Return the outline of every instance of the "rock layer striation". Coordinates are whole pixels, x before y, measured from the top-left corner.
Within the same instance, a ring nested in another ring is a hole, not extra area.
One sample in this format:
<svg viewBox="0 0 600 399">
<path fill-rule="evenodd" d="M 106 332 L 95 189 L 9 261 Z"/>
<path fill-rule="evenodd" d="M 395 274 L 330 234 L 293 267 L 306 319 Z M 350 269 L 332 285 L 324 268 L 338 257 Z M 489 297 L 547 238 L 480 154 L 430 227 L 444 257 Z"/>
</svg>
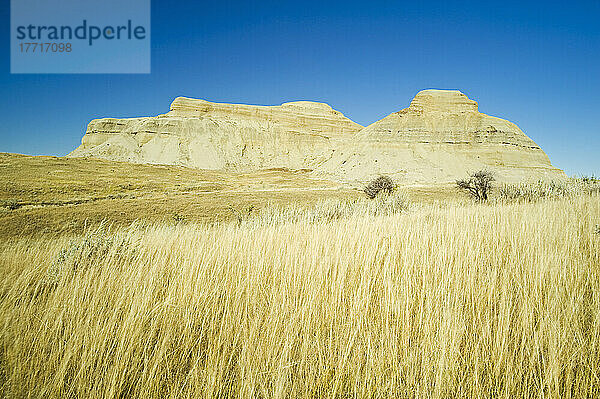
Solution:
<svg viewBox="0 0 600 399">
<path fill-rule="evenodd" d="M 394 113 L 364 128 L 324 103 L 301 101 L 286 103 L 279 106 L 264 106 L 224 104 L 180 97 L 174 100 L 168 113 L 154 117 L 123 119 L 106 118 L 94 120 L 89 124 L 81 145 L 69 155 L 78 157 L 85 156 L 140 163 L 172 164 L 205 169 L 231 169 L 240 171 L 270 168 L 309 169 L 316 175 L 351 182 L 363 182 L 379 174 L 390 174 L 403 184 L 420 184 L 449 182 L 472 171 L 484 168 L 494 171 L 500 181 L 514 181 L 530 178 L 555 178 L 564 176 L 563 172 L 553 167 L 544 151 L 511 122 L 480 113 L 476 102 L 457 90 L 423 90 L 416 95 L 408 108 Z"/>
<path fill-rule="evenodd" d="M 69 155 L 75 157 L 86 156 L 138 163 L 172 164 L 205 169 L 221 169 L 252 170 L 268 168 L 312 169 L 330 158 L 335 148 L 339 147 L 338 141 L 352 138 L 362 127 L 324 103 L 302 101 L 286 103 L 279 106 L 262 106 L 223 104 L 181 97 L 174 100 L 168 113 L 154 117 L 123 119 L 106 118 L 94 120 L 89 124 L 81 145 Z"/>
<path fill-rule="evenodd" d="M 557 178 L 565 176 L 562 171 L 552 166 L 548 157 L 540 147 L 511 122 L 478 112 L 478 104 L 459 91 L 453 90 L 423 90 L 416 95 L 409 107 L 394 113 L 362 129 L 353 140 L 342 147 L 326 162 L 317 169 L 324 175 L 334 174 L 346 180 L 353 181 L 380 174 L 388 174 L 405 183 L 418 183 L 449 182 L 476 170 L 490 169 L 500 181 L 515 181 L 534 178 Z"/>
</svg>

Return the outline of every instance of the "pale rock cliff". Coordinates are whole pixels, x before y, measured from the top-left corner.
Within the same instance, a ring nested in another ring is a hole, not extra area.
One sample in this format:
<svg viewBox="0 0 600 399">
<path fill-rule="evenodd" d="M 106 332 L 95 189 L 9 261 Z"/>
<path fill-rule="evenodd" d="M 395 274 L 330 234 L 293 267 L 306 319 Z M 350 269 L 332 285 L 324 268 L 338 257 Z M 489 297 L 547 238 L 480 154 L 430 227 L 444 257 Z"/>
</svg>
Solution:
<svg viewBox="0 0 600 399">
<path fill-rule="evenodd" d="M 180 97 L 174 100 L 168 113 L 154 117 L 123 119 L 106 118 L 94 120 L 89 124 L 81 145 L 68 156 L 86 156 L 139 163 L 170 164 L 207 169 L 226 169 L 242 171 L 270 168 L 309 169 L 317 176 L 355 183 L 361 183 L 379 174 L 391 175 L 403 184 L 446 183 L 482 168 L 493 170 L 500 181 L 564 177 L 564 173 L 552 166 L 547 155 L 514 124 L 505 120 L 479 113 L 477 103 L 457 90 L 423 90 L 417 94 L 408 107 L 364 128 L 324 103 L 301 101 L 286 103 L 279 106 L 261 106 L 217 103 Z"/>
<path fill-rule="evenodd" d="M 333 150 L 339 146 L 338 141 L 349 139 L 362 128 L 339 112 L 334 110 L 328 104 L 305 101 L 285 103 L 279 106 L 262 106 L 212 103 L 207 101 L 180 97 L 174 100 L 168 113 L 154 117 L 123 119 L 106 118 L 94 120 L 89 124 L 81 145 L 68 156 L 77 157 L 85 156 L 138 163 L 170 164 L 207 169 L 218 169 L 249 170 L 282 167 L 293 169 L 312 169 L 331 157 Z"/>
<path fill-rule="evenodd" d="M 479 113 L 477 103 L 457 90 L 423 90 L 416 95 L 409 107 L 386 117 L 362 129 L 353 139 L 335 152 L 331 159 L 319 166 L 316 172 L 322 175 L 333 175 L 347 181 L 364 181 L 378 174 L 387 174 L 406 184 L 450 182 L 471 172 L 481 169 L 490 169 L 500 181 L 516 181 L 524 179 L 564 178 L 564 173 L 552 166 L 548 157 L 539 146 L 528 137 L 514 124 L 505 120 Z"/>
</svg>

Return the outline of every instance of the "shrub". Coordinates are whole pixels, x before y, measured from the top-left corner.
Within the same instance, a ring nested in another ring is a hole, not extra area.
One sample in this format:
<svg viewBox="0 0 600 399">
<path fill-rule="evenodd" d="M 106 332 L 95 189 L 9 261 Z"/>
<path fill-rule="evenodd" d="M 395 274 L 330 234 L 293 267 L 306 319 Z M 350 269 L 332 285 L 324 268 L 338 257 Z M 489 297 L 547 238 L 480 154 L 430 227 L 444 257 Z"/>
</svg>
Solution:
<svg viewBox="0 0 600 399">
<path fill-rule="evenodd" d="M 172 219 L 174 223 L 181 223 L 185 221 L 185 217 L 177 212 L 173 212 L 172 215 Z"/>
<path fill-rule="evenodd" d="M 579 179 L 573 179 L 576 181 L 580 182 L 580 186 L 581 185 L 584 192 L 590 194 L 596 193 L 600 193 L 600 179 L 593 175 L 590 177 L 585 177 L 585 176 Z"/>
<path fill-rule="evenodd" d="M 385 193 L 390 194 L 394 191 L 394 185 L 393 181 L 390 177 L 381 175 L 373 180 L 367 184 L 363 190 L 369 199 L 373 199 L 381 192 Z"/>
<path fill-rule="evenodd" d="M 523 182 L 515 184 L 504 184 L 498 188 L 498 199 L 508 201 L 523 201 L 530 202 L 545 199 L 557 199 L 576 195 L 600 193 L 600 181 L 594 178 L 584 177 L 579 178 L 573 178 L 562 180 L 543 181 L 539 180 L 536 182 Z"/>
<path fill-rule="evenodd" d="M 498 198 L 502 200 L 514 201 L 515 200 L 522 200 L 528 202 L 544 199 L 558 198 L 567 197 L 573 194 L 577 191 L 577 186 L 564 181 L 542 181 L 540 180 L 536 182 L 526 182 L 515 184 L 504 184 L 498 188 Z"/>
<path fill-rule="evenodd" d="M 597 177 L 593 174 L 589 176 L 582 176 L 579 178 L 582 182 L 587 183 L 598 183 L 600 182 L 600 178 Z"/>
<path fill-rule="evenodd" d="M 4 200 L 0 202 L 0 205 L 10 210 L 14 210 L 19 208 L 22 206 L 17 200 L 13 199 L 7 199 L 9 200 Z"/>
<path fill-rule="evenodd" d="M 492 183 L 495 179 L 491 171 L 481 170 L 470 175 L 469 178 L 456 180 L 456 184 L 458 188 L 466 191 L 474 198 L 479 201 L 487 201 L 492 188 Z"/>
<path fill-rule="evenodd" d="M 90 229 L 81 237 L 71 240 L 68 245 L 62 248 L 48 270 L 47 275 L 44 281 L 47 285 L 55 285 L 63 278 L 70 274 L 82 271 L 89 267 L 100 263 L 99 260 L 104 259 L 111 254 L 122 259 L 130 259 L 135 252 L 130 246 L 129 240 L 111 232 L 111 229 L 102 222 L 96 229 Z"/>
</svg>

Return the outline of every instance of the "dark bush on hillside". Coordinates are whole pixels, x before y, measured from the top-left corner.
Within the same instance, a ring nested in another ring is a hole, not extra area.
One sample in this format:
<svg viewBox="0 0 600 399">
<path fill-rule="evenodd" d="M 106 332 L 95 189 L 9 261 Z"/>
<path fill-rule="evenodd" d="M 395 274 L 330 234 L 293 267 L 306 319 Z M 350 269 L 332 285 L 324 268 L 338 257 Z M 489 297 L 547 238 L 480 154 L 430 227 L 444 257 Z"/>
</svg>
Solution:
<svg viewBox="0 0 600 399">
<path fill-rule="evenodd" d="M 394 189 L 394 185 L 393 181 L 390 177 L 386 176 L 379 176 L 370 182 L 363 190 L 369 199 L 373 199 L 381 192 L 388 194 L 392 193 Z"/>
<path fill-rule="evenodd" d="M 470 175 L 469 178 L 457 180 L 456 184 L 458 188 L 466 191 L 474 198 L 479 201 L 487 201 L 492 188 L 492 183 L 495 179 L 491 171 L 481 170 Z"/>
</svg>

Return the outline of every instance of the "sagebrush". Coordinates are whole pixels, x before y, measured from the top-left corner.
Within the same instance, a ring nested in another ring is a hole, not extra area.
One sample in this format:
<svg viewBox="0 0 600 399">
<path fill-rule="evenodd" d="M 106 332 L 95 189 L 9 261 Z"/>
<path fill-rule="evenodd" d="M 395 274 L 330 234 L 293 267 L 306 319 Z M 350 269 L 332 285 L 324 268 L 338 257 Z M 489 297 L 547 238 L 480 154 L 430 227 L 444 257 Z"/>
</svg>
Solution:
<svg viewBox="0 0 600 399">
<path fill-rule="evenodd" d="M 363 190 L 368 198 L 372 199 L 376 198 L 380 194 L 392 194 L 395 188 L 393 180 L 388 176 L 381 175 L 376 178 L 372 180 L 365 186 Z"/>
<path fill-rule="evenodd" d="M 600 181 L 594 178 L 568 178 L 560 180 L 550 180 L 526 181 L 518 183 L 507 183 L 500 185 L 497 189 L 497 198 L 504 201 L 524 201 L 528 202 L 546 199 L 555 199 L 566 198 L 578 195 L 587 195 L 600 193 Z"/>
</svg>

